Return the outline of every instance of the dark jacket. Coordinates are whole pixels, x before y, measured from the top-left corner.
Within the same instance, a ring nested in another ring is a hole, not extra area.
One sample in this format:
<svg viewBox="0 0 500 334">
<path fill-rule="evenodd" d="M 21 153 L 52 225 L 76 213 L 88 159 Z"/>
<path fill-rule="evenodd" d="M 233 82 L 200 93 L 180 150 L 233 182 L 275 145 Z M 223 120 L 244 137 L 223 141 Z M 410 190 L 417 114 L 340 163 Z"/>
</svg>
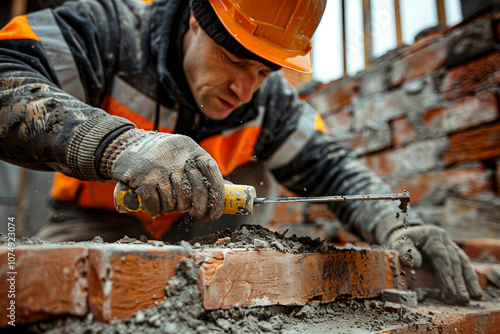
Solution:
<svg viewBox="0 0 500 334">
<path fill-rule="evenodd" d="M 29 14 L 26 21 L 20 19 L 0 36 L 0 156 L 3 160 L 26 167 L 41 170 L 55 170 L 80 179 L 92 179 L 71 162 L 71 151 L 81 135 L 77 133 L 92 119 L 91 128 L 99 129 L 100 120 L 109 116 L 100 107 L 111 89 L 113 78 L 119 77 L 132 87 L 155 100 L 159 106 L 178 112 L 174 132 L 187 135 L 199 142 L 204 139 L 260 117 L 261 130 L 253 151 L 253 159 L 265 162 L 278 181 L 292 191 L 302 196 L 352 194 L 388 193 L 392 190 L 377 176 L 357 160 L 350 150 L 319 130 L 313 130 L 311 123 L 316 114 L 309 105 L 299 99 L 294 89 L 284 80 L 279 72 L 273 73 L 255 94 L 251 102 L 235 110 L 227 119 L 220 121 L 205 119 L 195 105 L 182 71 L 181 37 L 187 28 L 188 1 L 176 0 L 159 0 L 149 4 L 133 0 L 81 0 L 67 3 L 56 9 Z M 403 225 L 396 219 L 397 203 L 390 201 L 331 202 L 330 207 L 341 221 L 368 241 L 380 242 L 394 225 Z M 106 131 L 93 133 L 94 144 L 90 154 L 104 141 L 108 142 L 130 127 L 129 123 L 119 122 Z M 377 225 L 381 235 L 375 238 L 374 230 Z M 157 114 L 153 117 L 156 124 L 161 124 Z"/>
</svg>

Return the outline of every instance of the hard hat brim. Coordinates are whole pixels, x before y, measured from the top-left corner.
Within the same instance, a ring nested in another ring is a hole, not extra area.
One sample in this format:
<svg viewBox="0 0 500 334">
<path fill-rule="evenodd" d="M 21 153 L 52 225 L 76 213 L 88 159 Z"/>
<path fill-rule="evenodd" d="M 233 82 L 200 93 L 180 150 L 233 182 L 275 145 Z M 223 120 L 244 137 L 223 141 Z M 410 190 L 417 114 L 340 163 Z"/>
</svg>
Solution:
<svg viewBox="0 0 500 334">
<path fill-rule="evenodd" d="M 302 51 L 292 50 L 282 48 L 253 34 L 242 26 L 234 21 L 234 18 L 220 0 L 210 2 L 216 14 L 223 25 L 226 29 L 240 44 L 251 52 L 271 62 L 286 68 L 299 72 L 308 74 L 312 73 L 311 49 L 306 52 Z"/>
</svg>

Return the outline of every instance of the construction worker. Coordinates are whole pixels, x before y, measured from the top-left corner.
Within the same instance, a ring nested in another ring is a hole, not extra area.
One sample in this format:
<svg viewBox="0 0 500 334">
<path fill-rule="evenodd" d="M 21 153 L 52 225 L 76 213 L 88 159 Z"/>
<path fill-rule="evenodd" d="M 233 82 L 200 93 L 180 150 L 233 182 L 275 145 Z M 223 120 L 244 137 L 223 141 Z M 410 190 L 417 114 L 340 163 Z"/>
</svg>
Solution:
<svg viewBox="0 0 500 334">
<path fill-rule="evenodd" d="M 305 73 L 311 72 L 311 39 L 324 11 L 326 0 L 159 0 L 155 1 L 119 0 L 79 0 L 65 4 L 53 10 L 44 10 L 15 18 L 0 31 L 1 126 L 0 131 L 0 155 L 3 160 L 28 168 L 57 171 L 52 190 L 54 217 L 40 232 L 40 237 L 48 241 L 91 239 L 98 235 L 112 242 L 126 234 L 137 237 L 142 234 L 171 240 L 221 227 L 225 180 L 256 186 L 259 196 L 271 197 L 273 179 L 301 196 L 348 194 L 390 193 L 391 189 L 369 169 L 359 162 L 349 150 L 324 133 L 324 124 L 319 115 L 297 95 L 278 70 L 282 67 Z M 370 243 L 390 245 L 412 249 L 415 266 L 422 260 L 429 262 L 437 273 L 444 298 L 447 302 L 463 304 L 482 295 L 477 279 L 466 255 L 453 243 L 445 230 L 416 219 L 397 219 L 398 207 L 391 201 L 332 202 L 329 207 L 345 225 Z M 116 182 L 123 182 L 141 196 L 146 213 L 119 215 L 114 208 L 113 191 Z"/>
</svg>

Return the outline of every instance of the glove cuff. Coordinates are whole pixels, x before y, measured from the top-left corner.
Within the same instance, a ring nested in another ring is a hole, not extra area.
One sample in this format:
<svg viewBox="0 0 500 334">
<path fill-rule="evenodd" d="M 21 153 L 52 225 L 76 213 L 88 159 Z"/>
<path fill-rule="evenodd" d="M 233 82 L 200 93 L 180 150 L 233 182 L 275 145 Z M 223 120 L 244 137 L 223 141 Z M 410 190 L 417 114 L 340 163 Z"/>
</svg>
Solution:
<svg viewBox="0 0 500 334">
<path fill-rule="evenodd" d="M 397 218 L 395 214 L 388 214 L 379 221 L 375 227 L 374 232 L 374 242 L 380 245 L 386 243 L 389 236 L 393 231 L 406 226 L 421 225 L 425 223 L 413 215 L 410 215 L 413 217 L 401 217 Z"/>
<path fill-rule="evenodd" d="M 101 174 L 99 170 L 99 165 L 104 149 L 108 143 L 125 131 L 135 127 L 133 123 L 123 118 L 105 114 L 101 114 L 93 117 L 80 125 L 75 134 L 71 139 L 69 144 L 67 156 L 67 163 L 73 175 L 72 176 L 81 180 L 90 181 L 103 181 L 107 178 Z"/>
</svg>

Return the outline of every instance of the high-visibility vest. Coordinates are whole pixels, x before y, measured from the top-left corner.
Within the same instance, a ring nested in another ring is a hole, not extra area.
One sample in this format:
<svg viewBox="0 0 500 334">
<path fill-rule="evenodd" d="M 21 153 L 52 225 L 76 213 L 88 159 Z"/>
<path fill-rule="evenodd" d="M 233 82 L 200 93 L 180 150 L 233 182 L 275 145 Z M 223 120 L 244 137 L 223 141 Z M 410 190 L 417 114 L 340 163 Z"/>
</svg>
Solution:
<svg viewBox="0 0 500 334">
<path fill-rule="evenodd" d="M 262 118 L 260 114 L 257 118 L 232 129 L 222 131 L 222 133 L 206 138 L 199 143 L 216 161 L 223 176 L 227 176 L 237 168 L 251 160 L 255 145 L 261 129 Z M 105 110 L 110 114 L 126 118 L 133 122 L 140 129 L 150 130 L 154 128 L 153 118 L 156 106 L 156 101 L 132 87 L 121 78 L 115 76 L 110 92 L 105 98 L 101 108 Z M 60 173 L 56 173 L 51 194 L 54 199 L 63 202 L 76 202 L 80 208 L 102 209 L 116 211 L 113 199 L 114 183 L 91 182 L 78 180 Z M 183 214 L 177 213 L 162 214 L 153 219 L 147 213 L 132 213 L 143 222 L 144 229 L 155 238 L 161 238 L 169 229 L 174 222 Z M 175 126 L 178 111 L 161 106 L 158 131 L 169 133 L 173 133 Z"/>
<path fill-rule="evenodd" d="M 30 40 L 35 44 L 41 44 L 45 51 L 63 90 L 82 101 L 88 103 L 84 88 L 71 49 L 64 39 L 53 13 L 49 9 L 31 14 L 16 17 L 0 31 L 0 40 Z M 236 169 L 251 160 L 258 137 L 261 132 L 265 109 L 259 108 L 257 117 L 230 129 L 225 129 L 220 133 L 204 139 L 199 144 L 216 160 L 223 176 L 227 176 Z M 112 82 L 111 89 L 100 107 L 110 114 L 127 118 L 139 128 L 149 130 L 154 128 L 153 120 L 156 112 L 156 101 L 133 87 L 117 75 Z M 116 212 L 113 197 L 114 183 L 87 182 L 72 178 L 60 173 L 56 173 L 51 194 L 57 201 L 74 203 L 83 208 L 108 210 Z M 300 151 L 310 137 L 313 131 L 320 130 L 325 132 L 325 126 L 321 117 L 310 108 L 303 112 L 296 128 L 266 162 L 269 169 L 283 167 Z M 155 238 L 161 238 L 171 226 L 183 213 L 162 214 L 153 219 L 146 213 L 135 214 L 143 223 L 144 229 Z M 173 133 L 178 119 L 178 111 L 160 105 L 159 132 Z"/>
</svg>

